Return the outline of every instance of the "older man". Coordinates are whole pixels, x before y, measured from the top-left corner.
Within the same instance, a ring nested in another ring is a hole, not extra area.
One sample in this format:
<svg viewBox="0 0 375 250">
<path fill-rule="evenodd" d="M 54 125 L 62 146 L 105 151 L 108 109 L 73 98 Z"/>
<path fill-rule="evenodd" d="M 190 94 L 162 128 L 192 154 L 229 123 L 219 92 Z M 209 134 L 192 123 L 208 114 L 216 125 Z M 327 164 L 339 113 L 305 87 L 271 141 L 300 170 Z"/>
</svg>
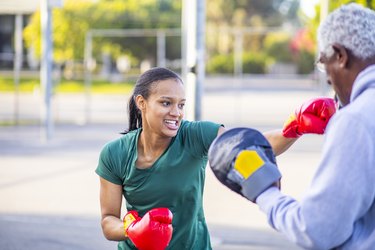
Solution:
<svg viewBox="0 0 375 250">
<path fill-rule="evenodd" d="M 328 124 L 322 158 L 311 184 L 304 197 L 299 201 L 281 193 L 277 185 L 279 175 L 274 173 L 272 158 L 268 160 L 260 145 L 250 145 L 252 139 L 236 144 L 236 151 L 229 168 L 227 177 L 230 189 L 236 182 L 242 195 L 259 205 L 260 209 L 265 212 L 271 226 L 302 247 L 310 249 L 375 249 L 375 12 L 354 3 L 340 7 L 330 14 L 319 28 L 318 35 L 320 54 L 318 65 L 327 75 L 327 80 L 335 92 L 342 108 L 333 116 Z M 215 160 L 215 146 L 220 145 L 214 142 L 210 157 Z M 219 163 L 211 168 L 216 171 L 215 167 L 226 170 Z M 223 137 L 219 140 L 231 140 Z M 229 159 L 234 154 L 228 154 Z"/>
</svg>

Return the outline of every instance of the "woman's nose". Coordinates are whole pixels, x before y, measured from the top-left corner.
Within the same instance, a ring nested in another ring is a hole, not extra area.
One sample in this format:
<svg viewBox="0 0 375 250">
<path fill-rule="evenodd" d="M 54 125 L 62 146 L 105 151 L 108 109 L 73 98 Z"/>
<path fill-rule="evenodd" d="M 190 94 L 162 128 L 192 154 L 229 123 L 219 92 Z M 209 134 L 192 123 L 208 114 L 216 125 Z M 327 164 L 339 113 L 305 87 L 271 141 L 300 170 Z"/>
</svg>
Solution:
<svg viewBox="0 0 375 250">
<path fill-rule="evenodd" d="M 181 112 L 179 108 L 177 107 L 179 106 L 173 106 L 171 109 L 170 114 L 174 116 L 180 116 L 181 114 Z"/>
</svg>

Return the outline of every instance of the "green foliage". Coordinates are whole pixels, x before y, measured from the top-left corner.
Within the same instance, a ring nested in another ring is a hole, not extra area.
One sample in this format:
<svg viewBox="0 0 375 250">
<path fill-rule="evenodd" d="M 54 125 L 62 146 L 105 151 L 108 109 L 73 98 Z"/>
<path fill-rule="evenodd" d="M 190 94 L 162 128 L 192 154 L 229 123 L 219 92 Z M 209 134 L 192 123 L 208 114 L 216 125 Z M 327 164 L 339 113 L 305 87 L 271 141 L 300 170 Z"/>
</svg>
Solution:
<svg viewBox="0 0 375 250">
<path fill-rule="evenodd" d="M 229 53 L 233 50 L 234 44 L 233 33 L 236 28 L 255 28 L 278 27 L 285 22 L 289 22 L 295 24 L 297 23 L 298 16 L 297 12 L 299 4 L 299 0 L 264 0 L 260 1 L 256 0 L 237 0 L 233 1 L 223 0 L 207 0 L 207 6 L 206 10 L 207 30 L 211 31 L 206 38 L 208 54 L 225 53 Z M 262 49 L 262 41 L 265 35 L 263 34 L 255 32 L 244 36 L 244 50 L 249 51 L 258 50 Z M 224 32 L 231 37 L 228 41 L 221 42 Z"/>
<path fill-rule="evenodd" d="M 213 74 L 217 73 L 222 74 L 232 74 L 234 71 L 234 59 L 233 54 L 220 54 L 214 56 L 207 62 L 206 67 L 206 72 L 210 74 L 210 73 Z"/>
<path fill-rule="evenodd" d="M 242 60 L 242 67 L 243 73 L 254 74 L 262 74 L 266 72 L 267 61 L 267 57 L 264 53 L 260 53 L 255 51 L 244 53 Z M 206 66 L 206 70 L 208 74 L 233 74 L 234 70 L 234 56 L 231 52 L 231 54 L 222 54 L 214 56 L 208 61 Z"/>
<path fill-rule="evenodd" d="M 296 60 L 298 67 L 299 73 L 310 73 L 313 69 L 313 64 L 315 60 L 315 54 L 317 49 L 316 42 L 314 50 L 301 50 L 300 54 Z M 318 3 L 315 7 L 315 12 L 316 14 L 314 18 L 310 19 L 306 18 L 305 21 L 305 26 L 308 31 L 308 34 L 311 40 L 316 41 L 317 35 L 317 30 L 319 25 L 321 21 L 321 8 Z M 366 7 L 373 9 L 375 9 L 375 0 L 339 0 L 335 1 L 328 1 L 329 5 L 329 12 L 331 12 L 342 5 L 354 2 L 358 3 Z"/>
<path fill-rule="evenodd" d="M 119 94 L 124 93 L 130 93 L 134 86 L 134 82 L 122 82 L 114 84 L 107 81 L 101 80 L 94 80 L 92 83 L 91 92 L 94 93 Z M 53 89 L 54 93 L 81 93 L 86 92 L 84 82 L 81 80 L 63 80 L 55 85 Z M 17 90 L 23 92 L 30 92 L 41 91 L 41 88 L 39 78 L 27 77 L 29 78 L 21 78 Z M 12 92 L 16 91 L 16 88 L 14 84 L 13 78 L 9 77 L 0 77 L 0 92 Z"/>
<path fill-rule="evenodd" d="M 315 54 L 309 51 L 305 50 L 301 50 L 298 54 L 295 60 L 296 66 L 297 64 L 297 69 L 299 74 L 308 74 L 312 72 L 313 72 L 315 65 L 314 66 L 315 58 Z"/>
<path fill-rule="evenodd" d="M 267 54 L 271 57 L 276 61 L 280 62 L 289 63 L 293 61 L 293 59 L 290 48 L 290 44 L 291 38 L 288 34 L 284 33 L 273 33 L 268 35 L 265 39 L 264 44 L 264 48 Z"/>
<path fill-rule="evenodd" d="M 207 0 L 207 23 L 218 26 L 218 27 L 223 25 L 235 27 L 250 27 L 252 23 L 252 19 L 257 16 L 261 17 L 263 19 L 266 26 L 277 26 L 284 21 L 290 18 L 294 19 L 297 15 L 298 4 L 298 0 L 287 1 L 279 0 L 238 0 L 234 1 L 224 0 Z M 282 11 L 283 7 L 281 6 L 287 6 L 285 4 L 290 4 L 286 14 Z M 245 15 L 241 14 L 245 12 Z"/>
<path fill-rule="evenodd" d="M 175 28 L 180 27 L 181 22 L 180 18 L 181 6 L 181 1 L 153 0 L 145 0 L 141 1 L 133 0 L 101 0 L 97 1 L 77 0 L 64 0 L 64 8 L 53 10 L 53 26 L 54 60 L 58 62 L 62 62 L 70 60 L 83 60 L 84 54 L 85 37 L 88 30 L 93 29 L 110 29 Z M 94 56 L 100 61 L 100 57 L 103 49 L 115 58 L 120 54 L 129 54 L 129 50 L 136 57 L 142 59 L 150 57 L 155 57 L 155 37 L 141 39 L 112 37 L 110 38 L 95 38 L 93 45 Z M 24 31 L 24 37 L 27 47 L 33 47 L 36 55 L 40 58 L 41 48 L 40 13 L 36 12 L 32 17 L 30 22 Z"/>
<path fill-rule="evenodd" d="M 20 92 L 31 92 L 38 88 L 39 88 L 40 84 L 39 83 L 39 79 L 33 78 L 21 78 L 19 82 L 19 84 L 17 88 Z M 14 92 L 16 89 L 13 78 L 9 77 L 0 77 L 0 92 Z"/>
<path fill-rule="evenodd" d="M 355 0 L 357 1 L 349 0 L 339 0 L 335 1 L 330 1 L 330 5 L 329 8 L 331 12 L 333 10 L 344 4 L 349 4 L 347 3 L 355 2 L 369 8 L 374 9 L 375 7 L 375 1 L 373 0 Z"/>
<path fill-rule="evenodd" d="M 180 28 L 182 1 L 160 0 L 64 0 L 64 7 L 53 11 L 53 24 L 54 62 L 61 63 L 82 61 L 84 56 L 85 37 L 88 30 L 95 29 L 140 29 L 163 28 Z M 207 0 L 206 9 L 207 19 L 207 29 L 216 30 L 227 27 L 229 31 L 242 27 L 251 28 L 275 27 L 287 22 L 295 27 L 300 25 L 301 18 L 298 14 L 299 0 L 237 0 L 233 1 L 223 0 Z M 299 73 L 308 73 L 312 68 L 316 50 L 316 31 L 320 21 L 320 8 L 318 3 L 315 8 L 317 15 L 312 19 L 305 17 L 303 27 L 307 27 L 309 40 L 314 42 L 312 46 L 291 49 L 291 42 L 294 35 L 282 33 L 270 34 L 253 33 L 244 37 L 243 73 L 254 73 L 263 72 L 269 60 L 288 63 L 297 63 Z M 155 37 L 136 38 L 132 37 L 95 37 L 93 41 L 93 53 L 96 60 L 100 65 L 103 53 L 109 54 L 113 62 L 119 55 L 128 55 L 133 66 L 138 66 L 143 59 L 156 59 L 156 41 Z M 227 73 L 232 74 L 234 70 L 233 48 L 234 44 L 233 33 L 224 39 L 221 32 L 207 33 L 207 54 L 214 55 L 207 63 L 207 73 Z M 40 13 L 36 12 L 32 17 L 30 24 L 24 29 L 24 38 L 27 47 L 32 48 L 38 58 L 40 55 L 41 42 Z M 181 37 L 167 37 L 167 59 L 177 59 L 181 57 Z M 356 2 L 371 8 L 375 8 L 375 0 L 338 0 L 329 2 L 329 10 L 331 11 L 343 4 L 351 2 Z M 301 44 L 306 44 L 304 39 Z M 265 53 L 260 55 L 259 51 Z"/>
<path fill-rule="evenodd" d="M 245 53 L 243 57 L 243 73 L 256 74 L 262 74 L 266 73 L 267 63 L 267 55 L 263 53 L 253 51 L 251 52 Z"/>
<path fill-rule="evenodd" d="M 318 3 L 315 7 L 315 12 L 316 14 L 314 18 L 310 19 L 306 19 L 305 25 L 308 29 L 312 37 L 316 40 L 317 34 L 317 30 L 321 20 L 321 9 L 319 4 Z M 361 4 L 366 7 L 368 7 L 372 9 L 375 9 L 375 0 L 337 0 L 335 1 L 328 1 L 329 7 L 329 12 L 331 12 L 337 8 L 344 4 L 347 4 L 353 2 Z"/>
<path fill-rule="evenodd" d="M 41 33 L 40 16 L 40 12 L 36 12 L 31 16 L 29 25 L 24 29 L 23 33 L 23 37 L 25 42 L 25 46 L 29 48 L 32 48 L 35 54 L 39 59 L 41 56 Z"/>
</svg>

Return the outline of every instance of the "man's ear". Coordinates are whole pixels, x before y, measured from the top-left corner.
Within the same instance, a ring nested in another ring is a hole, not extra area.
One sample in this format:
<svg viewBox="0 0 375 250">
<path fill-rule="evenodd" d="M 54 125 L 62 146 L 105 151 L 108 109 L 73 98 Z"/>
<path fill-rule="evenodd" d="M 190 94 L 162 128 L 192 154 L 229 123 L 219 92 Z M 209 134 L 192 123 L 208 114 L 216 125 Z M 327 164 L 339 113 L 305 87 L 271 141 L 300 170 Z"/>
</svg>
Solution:
<svg viewBox="0 0 375 250">
<path fill-rule="evenodd" d="M 145 107 L 145 100 L 143 96 L 141 95 L 137 95 L 135 98 L 135 102 L 139 110 L 143 110 Z"/>
<path fill-rule="evenodd" d="M 349 57 L 348 50 L 343 46 L 339 44 L 333 44 L 332 47 L 335 52 L 337 58 L 336 58 L 339 62 L 340 67 L 344 68 L 345 67 L 348 65 Z"/>
</svg>

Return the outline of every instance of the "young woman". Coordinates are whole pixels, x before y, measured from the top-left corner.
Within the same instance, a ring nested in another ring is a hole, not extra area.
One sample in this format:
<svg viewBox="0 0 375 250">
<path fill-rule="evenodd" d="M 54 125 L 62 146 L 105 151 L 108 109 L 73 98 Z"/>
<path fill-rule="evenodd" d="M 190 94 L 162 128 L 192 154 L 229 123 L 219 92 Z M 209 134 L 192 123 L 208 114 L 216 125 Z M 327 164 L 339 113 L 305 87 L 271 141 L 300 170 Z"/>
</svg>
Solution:
<svg viewBox="0 0 375 250">
<path fill-rule="evenodd" d="M 163 249 L 167 244 L 169 249 L 211 249 L 209 234 L 205 220 L 202 203 L 208 150 L 212 142 L 220 133 L 224 132 L 224 125 L 207 121 L 191 121 L 183 120 L 184 114 L 184 107 L 186 100 L 183 82 L 177 74 L 165 68 L 152 68 L 140 76 L 134 88 L 134 92 L 129 101 L 129 128 L 122 137 L 106 144 L 101 152 L 98 166 L 96 172 L 100 177 L 100 198 L 102 218 L 102 227 L 105 237 L 110 240 L 119 241 L 118 249 L 134 249 L 141 248 L 138 244 L 155 240 L 148 235 L 154 230 L 155 214 L 172 221 L 172 227 L 159 227 L 159 238 L 165 237 L 166 245 L 147 249 Z M 287 149 L 297 139 L 284 137 L 281 130 L 264 134 L 270 142 L 276 155 Z M 122 196 L 124 196 L 128 213 L 125 217 L 125 224 L 121 217 Z M 135 227 L 133 223 L 147 217 Z M 168 212 L 154 209 L 167 208 Z M 151 242 L 150 246 L 158 244 Z"/>
</svg>

